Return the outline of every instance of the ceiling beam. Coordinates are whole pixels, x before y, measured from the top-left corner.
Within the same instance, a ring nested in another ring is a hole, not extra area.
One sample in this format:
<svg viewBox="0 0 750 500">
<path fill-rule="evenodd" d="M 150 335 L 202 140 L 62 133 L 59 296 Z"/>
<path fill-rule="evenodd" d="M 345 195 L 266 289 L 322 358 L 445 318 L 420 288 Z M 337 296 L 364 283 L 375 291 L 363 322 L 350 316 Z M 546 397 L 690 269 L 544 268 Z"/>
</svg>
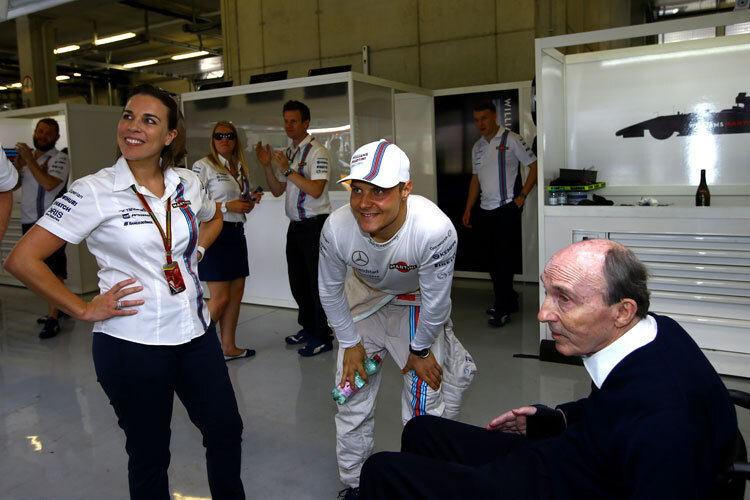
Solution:
<svg viewBox="0 0 750 500">
<path fill-rule="evenodd" d="M 121 0 L 119 3 L 138 9 L 141 9 L 168 17 L 181 19 L 192 22 L 203 23 L 210 23 L 208 19 L 197 17 L 194 18 L 192 15 L 181 13 L 168 9 L 145 4 L 136 0 Z"/>
</svg>

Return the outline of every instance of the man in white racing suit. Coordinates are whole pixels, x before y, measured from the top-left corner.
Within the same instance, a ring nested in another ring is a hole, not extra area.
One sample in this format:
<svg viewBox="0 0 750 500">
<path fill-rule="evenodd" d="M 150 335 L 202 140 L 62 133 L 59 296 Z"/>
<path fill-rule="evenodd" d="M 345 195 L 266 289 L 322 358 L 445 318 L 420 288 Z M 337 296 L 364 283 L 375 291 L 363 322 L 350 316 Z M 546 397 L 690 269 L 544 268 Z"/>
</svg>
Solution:
<svg viewBox="0 0 750 500">
<path fill-rule="evenodd" d="M 450 318 L 451 305 L 450 294 L 457 242 L 455 229 L 447 216 L 432 202 L 421 196 L 411 195 L 412 184 L 409 178 L 409 158 L 395 144 L 383 140 L 362 146 L 352 155 L 350 175 L 339 182 L 351 181 L 350 205 L 336 210 L 325 223 L 320 239 L 319 288 L 321 302 L 339 343 L 336 384 L 354 380 L 355 370 L 367 380 L 362 360 L 377 354 L 384 360 L 388 352 L 405 375 L 402 396 L 402 421 L 424 414 L 455 418 L 460 408 L 462 393 L 469 386 L 476 370 L 473 360 L 453 334 Z M 370 376 L 367 384 L 340 408 L 335 419 L 337 434 L 337 457 L 341 482 L 347 486 L 344 498 L 357 498 L 360 468 L 373 449 L 374 411 L 380 377 L 379 372 Z"/>
</svg>

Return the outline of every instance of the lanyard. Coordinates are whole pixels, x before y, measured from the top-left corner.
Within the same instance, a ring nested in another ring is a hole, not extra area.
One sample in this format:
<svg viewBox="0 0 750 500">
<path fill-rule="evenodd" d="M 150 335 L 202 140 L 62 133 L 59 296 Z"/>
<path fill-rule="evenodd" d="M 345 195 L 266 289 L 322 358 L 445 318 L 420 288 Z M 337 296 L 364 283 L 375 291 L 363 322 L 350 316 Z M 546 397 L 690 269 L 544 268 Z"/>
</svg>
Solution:
<svg viewBox="0 0 750 500">
<path fill-rule="evenodd" d="M 230 175 L 239 186 L 240 192 L 241 197 L 246 198 L 249 194 L 249 182 L 241 165 L 237 165 L 238 174 L 236 174 L 240 177 L 241 181 L 236 177 L 232 174 L 231 170 L 228 165 L 225 167 L 230 174 Z"/>
<path fill-rule="evenodd" d="M 294 153 L 295 154 L 290 157 L 288 150 L 287 149 L 286 155 L 290 168 L 292 164 L 293 164 L 294 160 L 299 152 L 300 149 L 298 145 Z"/>
<path fill-rule="evenodd" d="M 166 224 L 167 228 L 165 233 L 144 196 L 136 190 L 135 186 L 131 184 L 131 188 L 138 197 L 159 231 L 163 241 L 164 248 L 166 252 L 167 265 L 172 263 L 171 255 L 172 255 L 171 249 L 172 245 L 171 218 L 171 197 L 168 198 L 166 204 Z"/>
</svg>

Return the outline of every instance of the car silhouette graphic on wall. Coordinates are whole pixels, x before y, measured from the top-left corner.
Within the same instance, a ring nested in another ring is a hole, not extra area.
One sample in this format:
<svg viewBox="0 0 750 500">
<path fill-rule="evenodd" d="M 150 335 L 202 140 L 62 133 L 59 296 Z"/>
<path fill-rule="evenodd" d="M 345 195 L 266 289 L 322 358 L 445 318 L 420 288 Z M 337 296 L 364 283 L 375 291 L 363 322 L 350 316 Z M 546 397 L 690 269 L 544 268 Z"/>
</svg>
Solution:
<svg viewBox="0 0 750 500">
<path fill-rule="evenodd" d="M 750 99 L 745 92 L 740 92 L 735 99 L 736 105 L 730 108 L 716 112 L 705 112 L 669 115 L 661 116 L 635 124 L 617 131 L 616 135 L 624 138 L 637 137 L 643 137 L 646 130 L 656 139 L 664 140 L 672 136 L 675 132 L 680 136 L 692 135 L 699 132 L 706 132 L 716 135 L 723 134 L 750 133 Z"/>
</svg>

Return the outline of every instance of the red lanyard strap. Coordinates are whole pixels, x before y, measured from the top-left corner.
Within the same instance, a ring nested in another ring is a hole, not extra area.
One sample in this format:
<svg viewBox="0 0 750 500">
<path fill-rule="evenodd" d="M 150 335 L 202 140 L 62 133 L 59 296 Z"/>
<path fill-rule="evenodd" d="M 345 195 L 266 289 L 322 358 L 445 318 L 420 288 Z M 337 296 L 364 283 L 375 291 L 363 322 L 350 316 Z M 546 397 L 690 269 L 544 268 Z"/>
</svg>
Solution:
<svg viewBox="0 0 750 500">
<path fill-rule="evenodd" d="M 131 188 L 138 197 L 159 231 L 162 238 L 166 256 L 167 264 L 172 263 L 171 254 L 172 241 L 171 222 L 171 197 L 168 198 L 166 202 L 166 234 L 153 212 L 144 196 L 136 190 L 135 186 L 131 184 Z"/>
</svg>

